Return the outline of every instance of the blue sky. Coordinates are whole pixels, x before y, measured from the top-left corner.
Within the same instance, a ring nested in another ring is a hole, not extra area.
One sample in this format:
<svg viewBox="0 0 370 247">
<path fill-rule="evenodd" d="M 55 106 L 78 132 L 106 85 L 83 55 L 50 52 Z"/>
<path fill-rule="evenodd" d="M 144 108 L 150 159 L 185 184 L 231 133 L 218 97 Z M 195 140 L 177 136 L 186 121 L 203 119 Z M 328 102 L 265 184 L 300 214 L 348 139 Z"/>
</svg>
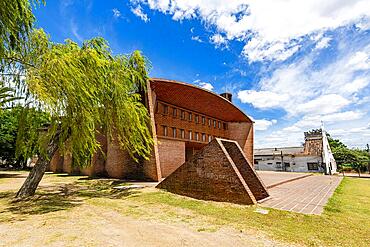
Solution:
<svg viewBox="0 0 370 247">
<path fill-rule="evenodd" d="M 73 0 L 56 1 L 48 0 L 45 6 L 38 7 L 35 11 L 38 27 L 43 27 L 54 42 L 63 42 L 67 37 L 78 42 L 97 36 L 102 36 L 108 41 L 114 53 L 128 53 L 139 49 L 152 63 L 151 76 L 177 80 L 195 84 L 218 93 L 228 91 L 233 93 L 233 102 L 256 121 L 256 147 L 271 147 L 300 145 L 303 141 L 303 132 L 313 128 L 319 128 L 322 120 L 330 135 L 342 139 L 348 146 L 361 147 L 370 142 L 370 14 L 370 0 L 328 0 L 324 2 L 320 0 L 290 1 L 282 0 L 186 0 L 129 0 L 125 1 Z"/>
</svg>

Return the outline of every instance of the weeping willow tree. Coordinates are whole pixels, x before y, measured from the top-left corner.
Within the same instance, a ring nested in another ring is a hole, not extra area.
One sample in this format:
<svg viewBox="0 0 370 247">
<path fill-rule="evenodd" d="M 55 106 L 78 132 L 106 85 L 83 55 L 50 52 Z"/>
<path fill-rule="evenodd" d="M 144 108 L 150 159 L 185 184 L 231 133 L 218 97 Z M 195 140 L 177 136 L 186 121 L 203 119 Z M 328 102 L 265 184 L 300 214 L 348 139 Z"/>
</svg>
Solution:
<svg viewBox="0 0 370 247">
<path fill-rule="evenodd" d="M 21 50 L 26 39 L 27 39 L 28 35 L 32 29 L 35 18 L 32 12 L 32 6 L 36 7 L 41 3 L 39 2 L 46 3 L 43 1 L 35 0 L 31 1 L 27 0 L 1 0 L 0 3 L 0 56 L 2 57 L 7 51 L 12 50 Z"/>
<path fill-rule="evenodd" d="M 51 116 L 49 125 L 40 136 L 39 143 L 41 152 L 37 162 L 16 196 L 21 198 L 33 195 L 47 168 L 49 161 L 58 149 L 65 153 L 72 153 L 74 165 L 81 166 L 87 166 L 92 156 L 100 147 L 96 139 L 96 132 L 103 131 L 110 139 L 114 135 L 123 149 L 127 150 L 135 161 L 139 157 L 148 158 L 153 141 L 148 127 L 150 123 L 147 108 L 142 104 L 141 93 L 146 90 L 148 62 L 137 50 L 129 55 L 123 55 L 113 56 L 106 41 L 101 38 L 96 38 L 86 41 L 80 46 L 69 39 L 63 44 L 51 42 L 43 30 L 35 30 L 25 44 L 24 52 L 19 53 L 22 59 L 21 68 L 24 78 L 23 82 L 28 96 L 37 106 Z"/>
<path fill-rule="evenodd" d="M 35 18 L 32 12 L 32 6 L 37 7 L 43 1 L 35 0 L 31 1 L 27 0 L 0 0 L 0 57 L 1 65 L 8 62 L 18 62 L 15 60 L 21 58 L 13 56 L 14 52 L 18 52 L 22 50 L 30 32 L 31 32 Z M 1 70 L 5 67 L 0 65 L 0 108 L 4 107 L 4 105 L 13 101 L 19 98 L 14 96 L 14 89 L 6 85 L 9 75 L 12 72 Z"/>
</svg>

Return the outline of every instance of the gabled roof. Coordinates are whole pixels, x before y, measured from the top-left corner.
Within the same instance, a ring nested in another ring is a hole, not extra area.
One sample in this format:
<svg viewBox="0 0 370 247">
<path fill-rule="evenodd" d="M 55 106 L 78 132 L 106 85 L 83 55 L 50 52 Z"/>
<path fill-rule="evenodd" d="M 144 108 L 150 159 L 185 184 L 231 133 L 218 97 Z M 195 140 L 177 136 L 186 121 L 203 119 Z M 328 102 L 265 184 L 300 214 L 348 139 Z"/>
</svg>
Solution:
<svg viewBox="0 0 370 247">
<path fill-rule="evenodd" d="M 225 98 L 211 91 L 189 84 L 177 81 L 157 78 L 152 78 L 150 81 L 151 88 L 156 94 L 157 100 L 181 107 L 213 117 L 224 121 L 233 122 L 253 122 L 245 113 Z"/>
</svg>

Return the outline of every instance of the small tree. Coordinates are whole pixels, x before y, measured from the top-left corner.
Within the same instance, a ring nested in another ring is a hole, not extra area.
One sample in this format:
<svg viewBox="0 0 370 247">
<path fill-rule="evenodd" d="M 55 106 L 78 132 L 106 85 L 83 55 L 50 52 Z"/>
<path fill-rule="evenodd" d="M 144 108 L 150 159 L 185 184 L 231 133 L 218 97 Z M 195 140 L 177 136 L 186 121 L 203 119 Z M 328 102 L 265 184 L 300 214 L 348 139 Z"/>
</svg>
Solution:
<svg viewBox="0 0 370 247">
<path fill-rule="evenodd" d="M 370 160 L 370 156 L 365 150 L 355 149 L 350 149 L 346 147 L 341 146 L 339 147 L 333 148 L 333 154 L 336 160 L 338 165 L 341 166 L 342 171 L 346 165 L 350 167 L 358 172 L 359 176 L 361 176 L 361 171 L 365 169 L 367 165 Z"/>
<path fill-rule="evenodd" d="M 40 136 L 38 143 L 40 152 L 38 161 L 17 194 L 18 197 L 26 197 L 34 194 L 51 158 L 58 148 L 63 152 L 72 152 L 74 165 L 81 166 L 86 166 L 93 155 L 100 147 L 96 139 L 96 132 L 103 131 L 110 139 L 114 135 L 118 140 L 121 147 L 127 150 L 135 161 L 140 157 L 148 158 L 153 141 L 149 128 L 149 116 L 146 108 L 142 103 L 140 92 L 145 91 L 147 84 L 147 68 L 148 64 L 145 58 L 137 51 L 130 55 L 123 55 L 113 56 L 105 40 L 101 38 L 95 38 L 85 42 L 81 47 L 69 39 L 63 44 L 50 42 L 48 36 L 41 30 L 35 30 L 27 41 L 22 51 L 10 54 L 18 62 L 5 64 L 5 66 L 18 66 L 18 73 L 23 73 L 24 78 L 20 87 L 25 93 L 30 104 L 35 106 L 50 114 L 50 124 L 46 132 Z"/>
<path fill-rule="evenodd" d="M 361 176 L 361 171 L 362 171 L 366 170 L 367 166 L 370 161 L 370 156 L 368 152 L 365 151 L 367 150 L 353 149 L 352 151 L 354 154 L 356 158 L 355 162 L 352 163 L 354 168 L 358 171 L 359 176 Z"/>
</svg>

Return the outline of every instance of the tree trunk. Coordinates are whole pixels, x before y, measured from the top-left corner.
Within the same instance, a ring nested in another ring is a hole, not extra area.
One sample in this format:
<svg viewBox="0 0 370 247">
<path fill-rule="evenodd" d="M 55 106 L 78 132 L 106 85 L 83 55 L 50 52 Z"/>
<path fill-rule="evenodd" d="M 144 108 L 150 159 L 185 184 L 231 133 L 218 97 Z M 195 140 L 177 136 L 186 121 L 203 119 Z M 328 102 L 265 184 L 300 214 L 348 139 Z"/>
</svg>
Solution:
<svg viewBox="0 0 370 247">
<path fill-rule="evenodd" d="M 35 165 L 32 169 L 27 178 L 20 189 L 19 190 L 16 195 L 16 198 L 24 198 L 29 197 L 34 195 L 37 188 L 44 174 L 51 159 L 57 150 L 58 149 L 59 133 L 55 135 L 53 139 L 51 139 L 47 147 L 46 154 L 47 158 L 41 155 L 40 156 Z"/>
</svg>

